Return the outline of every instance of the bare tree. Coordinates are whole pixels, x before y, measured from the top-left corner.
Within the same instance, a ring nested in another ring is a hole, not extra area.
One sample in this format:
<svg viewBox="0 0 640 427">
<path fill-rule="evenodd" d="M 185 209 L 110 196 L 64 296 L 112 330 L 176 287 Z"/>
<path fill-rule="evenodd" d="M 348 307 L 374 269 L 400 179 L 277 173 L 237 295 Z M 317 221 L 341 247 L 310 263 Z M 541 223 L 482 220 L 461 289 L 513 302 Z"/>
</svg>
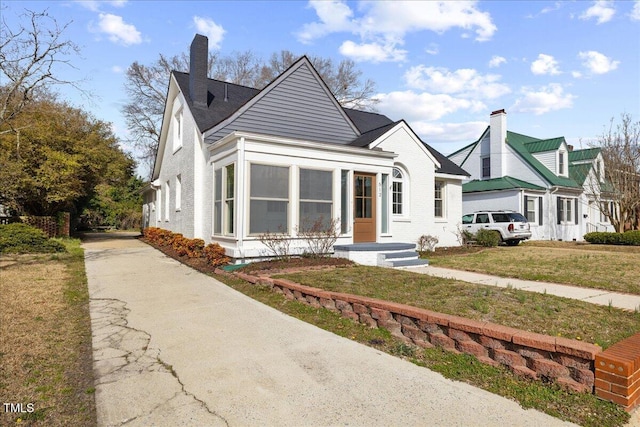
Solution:
<svg viewBox="0 0 640 427">
<path fill-rule="evenodd" d="M 597 177 L 591 180 L 592 192 L 598 202 L 600 209 L 607 217 L 618 233 L 628 229 L 638 229 L 640 225 L 640 122 L 634 122 L 630 114 L 624 113 L 621 116 L 621 122 L 614 126 L 614 120 L 611 118 L 609 129 L 598 138 L 597 145 L 601 150 L 605 167 L 604 177 Z"/>
<path fill-rule="evenodd" d="M 7 125 L 11 129 L 11 119 L 17 115 L 42 92 L 46 92 L 54 85 L 72 85 L 83 94 L 87 93 L 78 86 L 78 82 L 62 79 L 58 73 L 58 66 L 64 66 L 75 68 L 68 57 L 75 54 L 79 54 L 79 48 L 71 41 L 63 38 L 63 34 L 70 23 L 60 26 L 55 18 L 51 17 L 47 12 L 37 12 L 26 10 L 20 16 L 22 23 L 16 28 L 10 28 L 3 17 L 0 28 L 0 76 L 3 83 L 0 87 L 0 125 Z"/>
<path fill-rule="evenodd" d="M 187 72 L 189 68 L 189 56 L 185 53 L 171 57 L 160 56 L 158 60 L 149 66 L 135 62 L 128 67 L 125 88 L 130 100 L 122 109 L 131 135 L 131 141 L 138 151 L 138 157 L 148 168 L 150 174 L 157 151 L 166 94 L 171 70 Z M 233 53 L 229 56 L 223 58 L 216 53 L 209 53 L 208 77 L 259 89 L 263 88 L 295 62 L 299 57 L 287 50 L 272 54 L 268 61 L 264 62 L 250 51 Z M 339 102 L 346 107 L 373 111 L 376 101 L 373 97 L 376 85 L 371 80 L 361 81 L 361 71 L 357 70 L 354 61 L 344 60 L 336 67 L 331 59 L 313 56 L 310 60 Z"/>
</svg>

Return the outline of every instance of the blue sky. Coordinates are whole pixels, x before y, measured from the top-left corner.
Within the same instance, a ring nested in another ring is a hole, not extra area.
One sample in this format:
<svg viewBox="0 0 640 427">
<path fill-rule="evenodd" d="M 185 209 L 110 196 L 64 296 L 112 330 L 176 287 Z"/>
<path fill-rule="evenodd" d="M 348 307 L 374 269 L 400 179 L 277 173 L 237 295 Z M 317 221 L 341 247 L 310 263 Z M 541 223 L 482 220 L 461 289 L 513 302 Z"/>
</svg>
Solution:
<svg viewBox="0 0 640 427">
<path fill-rule="evenodd" d="M 71 22 L 65 34 L 81 47 L 81 57 L 70 58 L 75 69 L 64 67 L 58 70 L 65 79 L 85 79 L 81 86 L 95 95 L 95 101 L 86 101 L 72 87 L 60 90 L 63 97 L 93 113 L 98 118 L 113 123 L 115 134 L 126 139 L 127 129 L 119 108 L 127 101 L 123 88 L 125 70 L 134 60 L 149 65 L 161 54 L 170 55 L 186 52 L 195 32 L 209 36 L 209 46 L 225 55 L 248 50 L 265 59 L 281 49 L 333 58 L 336 62 L 347 57 L 354 60 L 364 76 L 376 82 L 379 112 L 395 120 L 404 118 L 423 140 L 447 155 L 477 139 L 488 124 L 490 111 L 506 108 L 509 130 L 541 138 L 563 136 L 577 148 L 586 146 L 604 131 L 610 120 L 625 112 L 640 120 L 640 1 L 479 1 L 475 2 L 295 1 L 254 2 L 250 1 L 1 1 L 1 12 L 8 25 L 14 28 L 23 9 L 46 10 L 61 24 Z"/>
</svg>

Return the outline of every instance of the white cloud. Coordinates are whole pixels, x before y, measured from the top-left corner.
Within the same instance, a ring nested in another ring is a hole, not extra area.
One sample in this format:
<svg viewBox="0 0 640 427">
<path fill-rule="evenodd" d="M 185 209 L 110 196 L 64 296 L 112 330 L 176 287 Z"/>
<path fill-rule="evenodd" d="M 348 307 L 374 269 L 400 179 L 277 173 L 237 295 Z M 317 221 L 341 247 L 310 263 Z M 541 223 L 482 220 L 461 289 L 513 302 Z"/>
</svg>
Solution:
<svg viewBox="0 0 640 427">
<path fill-rule="evenodd" d="M 452 71 L 445 68 L 435 67 L 427 67 L 420 65 L 412 67 L 405 73 L 404 77 L 409 87 L 417 89 L 448 94 L 455 94 L 474 99 L 478 98 L 483 99 L 494 99 L 511 92 L 510 88 L 506 85 L 499 82 L 502 76 L 495 74 L 489 74 L 483 75 L 472 69 L 460 69 Z"/>
<path fill-rule="evenodd" d="M 531 70 L 533 74 L 540 75 L 546 75 L 544 74 L 555 75 L 560 74 L 558 67 L 558 63 L 553 56 L 548 55 L 544 54 L 539 54 L 538 59 L 532 62 L 531 66 Z"/>
<path fill-rule="evenodd" d="M 124 69 L 121 67 L 116 65 L 111 67 L 111 71 L 116 74 L 120 74 L 124 72 Z"/>
<path fill-rule="evenodd" d="M 613 7 L 611 2 L 607 0 L 598 0 L 589 8 L 582 14 L 580 15 L 580 19 L 584 20 L 588 20 L 592 18 L 597 19 L 597 24 L 601 24 L 610 21 L 615 13 L 615 9 Z"/>
<path fill-rule="evenodd" d="M 366 43 L 358 44 L 347 39 L 339 48 L 339 52 L 343 55 L 357 61 L 386 62 L 393 61 L 403 61 L 406 57 L 407 51 L 396 49 L 394 44 L 390 44 Z"/>
<path fill-rule="evenodd" d="M 489 62 L 489 64 L 488 64 L 490 68 L 496 68 L 503 64 L 507 62 L 506 58 L 496 55 L 494 55 Z"/>
<path fill-rule="evenodd" d="M 572 71 L 571 73 L 574 78 L 580 78 L 582 77 L 582 73 L 579 71 Z"/>
<path fill-rule="evenodd" d="M 404 59 L 404 55 L 397 55 L 401 51 L 396 47 L 403 45 L 405 34 L 426 31 L 441 33 L 456 28 L 464 30 L 463 37 L 469 32 L 475 32 L 475 41 L 488 41 L 498 29 L 493 23 L 488 12 L 478 10 L 475 2 L 430 2 L 400 1 L 388 2 L 378 1 L 361 3 L 356 17 L 353 10 L 343 1 L 333 1 L 310 1 L 308 6 L 314 9 L 318 17 L 318 21 L 304 24 L 296 36 L 301 43 L 308 43 L 332 33 L 346 32 L 360 37 L 359 42 L 350 41 L 346 42 L 345 51 L 352 52 L 359 57 L 379 58 L 380 54 L 362 54 L 363 49 L 370 49 L 375 45 L 383 47 L 385 52 L 392 52 L 386 56 L 399 61 Z"/>
<path fill-rule="evenodd" d="M 634 6 L 630 14 L 629 15 L 632 21 L 640 21 L 640 0 L 636 0 L 634 4 Z"/>
<path fill-rule="evenodd" d="M 453 123 L 431 122 L 417 120 L 410 123 L 413 130 L 426 142 L 444 154 L 449 154 L 457 150 L 450 143 L 470 142 L 476 140 L 487 127 L 487 121 L 479 121 L 459 123 Z"/>
<path fill-rule="evenodd" d="M 616 69 L 621 61 L 614 61 L 610 58 L 601 53 L 594 51 L 588 51 L 586 52 L 580 52 L 578 55 L 579 58 L 583 60 L 584 67 L 588 69 L 591 73 L 596 74 L 605 74 Z"/>
<path fill-rule="evenodd" d="M 141 34 L 134 25 L 125 23 L 121 16 L 105 13 L 100 13 L 99 16 L 98 29 L 94 28 L 92 31 L 103 33 L 108 35 L 109 40 L 115 43 L 119 43 L 127 46 L 141 43 L 142 39 Z"/>
<path fill-rule="evenodd" d="M 512 108 L 516 112 L 532 113 L 536 115 L 540 115 L 552 111 L 569 108 L 573 107 L 573 100 L 576 98 L 573 94 L 565 93 L 562 86 L 558 84 L 552 84 L 542 87 L 538 90 L 526 87 L 522 88 L 522 97 L 517 100 Z"/>
<path fill-rule="evenodd" d="M 114 0 L 110 1 L 88 0 L 77 0 L 74 2 L 89 10 L 96 12 L 100 11 L 100 5 L 109 5 L 118 8 L 124 7 L 128 0 Z"/>
<path fill-rule="evenodd" d="M 222 26 L 215 23 L 212 19 L 198 16 L 194 16 L 193 19 L 197 32 L 204 35 L 208 37 L 209 50 L 219 49 L 224 35 L 225 31 Z"/>
<path fill-rule="evenodd" d="M 437 120 L 446 115 L 461 110 L 468 110 L 476 112 L 482 111 L 486 109 L 486 105 L 479 101 L 456 98 L 446 94 L 417 93 L 412 91 L 396 91 L 384 94 L 378 94 L 376 97 L 379 101 L 376 107 L 391 117 L 398 119 L 402 118 L 407 120 L 413 126 L 414 121 L 422 121 Z"/>
<path fill-rule="evenodd" d="M 437 55 L 439 52 L 439 46 L 435 43 L 430 43 L 428 47 L 425 50 L 425 52 L 431 55 Z"/>
</svg>

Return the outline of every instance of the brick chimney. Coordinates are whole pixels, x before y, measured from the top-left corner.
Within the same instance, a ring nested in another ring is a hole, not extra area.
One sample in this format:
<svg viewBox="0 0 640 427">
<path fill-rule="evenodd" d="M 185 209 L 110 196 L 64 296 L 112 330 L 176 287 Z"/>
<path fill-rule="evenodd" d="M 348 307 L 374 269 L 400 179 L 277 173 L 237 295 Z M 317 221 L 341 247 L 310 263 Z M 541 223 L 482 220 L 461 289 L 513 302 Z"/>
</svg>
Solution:
<svg viewBox="0 0 640 427">
<path fill-rule="evenodd" d="M 506 163 L 507 153 L 506 144 L 507 132 L 506 113 L 504 109 L 493 111 L 490 116 L 490 154 L 491 178 L 499 178 L 507 175 L 507 161 Z"/>
<path fill-rule="evenodd" d="M 189 95 L 195 107 L 203 108 L 207 108 L 207 100 L 208 96 L 207 85 L 208 46 L 208 37 L 198 34 L 196 34 L 192 42 L 190 49 L 189 91 Z"/>
</svg>

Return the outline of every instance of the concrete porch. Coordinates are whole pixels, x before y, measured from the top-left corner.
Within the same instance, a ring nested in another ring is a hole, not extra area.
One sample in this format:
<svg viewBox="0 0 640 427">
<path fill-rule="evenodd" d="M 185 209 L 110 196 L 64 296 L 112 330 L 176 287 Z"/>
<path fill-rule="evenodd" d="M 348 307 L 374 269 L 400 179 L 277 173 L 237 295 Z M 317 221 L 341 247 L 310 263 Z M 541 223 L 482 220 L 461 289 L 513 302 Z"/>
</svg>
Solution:
<svg viewBox="0 0 640 427">
<path fill-rule="evenodd" d="M 334 245 L 334 257 L 345 258 L 362 265 L 389 267 L 415 267 L 428 265 L 428 260 L 420 259 L 414 243 L 356 243 L 358 244 Z"/>
</svg>

